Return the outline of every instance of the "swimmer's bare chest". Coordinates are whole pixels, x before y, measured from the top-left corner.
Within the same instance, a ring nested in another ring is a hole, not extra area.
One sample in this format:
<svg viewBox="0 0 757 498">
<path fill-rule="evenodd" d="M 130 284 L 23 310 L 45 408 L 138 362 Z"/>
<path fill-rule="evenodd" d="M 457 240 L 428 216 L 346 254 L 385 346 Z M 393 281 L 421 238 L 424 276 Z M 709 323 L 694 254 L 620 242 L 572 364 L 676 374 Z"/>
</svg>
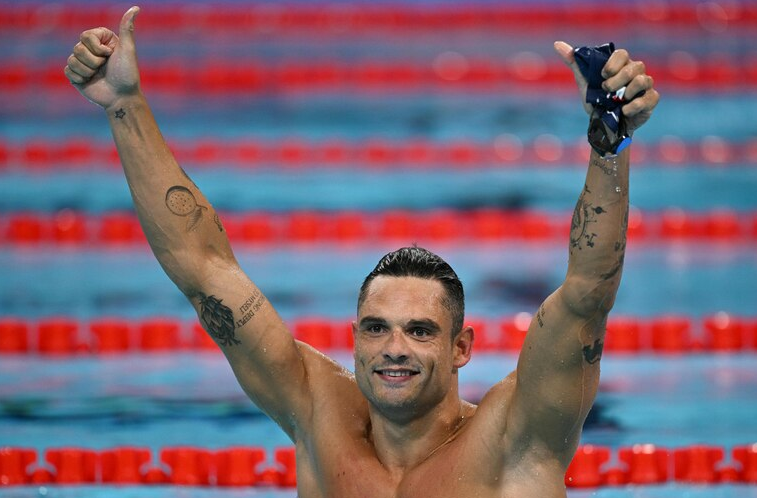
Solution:
<svg viewBox="0 0 757 498">
<path fill-rule="evenodd" d="M 317 448 L 316 458 L 298 449 L 298 498 L 521 498 L 566 498 L 565 488 L 562 484 L 562 476 L 552 476 L 542 471 L 533 473 L 519 469 L 515 472 L 506 470 L 502 460 L 492 456 L 486 448 L 478 447 L 479 438 L 463 435 L 441 448 L 422 463 L 397 475 L 392 475 L 378 460 L 370 444 L 364 441 L 334 441 L 325 448 Z"/>
</svg>

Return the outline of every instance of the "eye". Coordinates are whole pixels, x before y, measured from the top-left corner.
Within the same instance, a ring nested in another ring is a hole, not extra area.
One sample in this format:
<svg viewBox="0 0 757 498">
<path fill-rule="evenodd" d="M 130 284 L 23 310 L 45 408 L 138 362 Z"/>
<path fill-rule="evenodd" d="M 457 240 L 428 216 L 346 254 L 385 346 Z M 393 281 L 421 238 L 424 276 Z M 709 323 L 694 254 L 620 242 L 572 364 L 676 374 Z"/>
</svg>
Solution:
<svg viewBox="0 0 757 498">
<path fill-rule="evenodd" d="M 376 334 L 382 333 L 384 329 L 383 325 L 376 324 L 368 326 L 367 330 L 369 333 Z"/>
<path fill-rule="evenodd" d="M 411 330 L 410 333 L 411 336 L 419 338 L 423 338 L 429 336 L 430 332 L 427 330 L 423 328 L 418 327 Z"/>
</svg>

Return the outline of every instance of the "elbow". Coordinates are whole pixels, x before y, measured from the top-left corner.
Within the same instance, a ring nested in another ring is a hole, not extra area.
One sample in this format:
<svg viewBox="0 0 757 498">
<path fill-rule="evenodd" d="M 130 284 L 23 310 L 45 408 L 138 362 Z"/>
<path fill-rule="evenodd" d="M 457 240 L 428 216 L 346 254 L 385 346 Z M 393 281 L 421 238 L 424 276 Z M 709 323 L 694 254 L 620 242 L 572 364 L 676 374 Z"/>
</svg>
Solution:
<svg viewBox="0 0 757 498">
<path fill-rule="evenodd" d="M 574 277 L 569 277 L 561 287 L 561 292 L 565 303 L 576 315 L 584 317 L 606 316 L 610 312 L 614 305 L 619 283 L 619 278 L 614 279 Z"/>
</svg>

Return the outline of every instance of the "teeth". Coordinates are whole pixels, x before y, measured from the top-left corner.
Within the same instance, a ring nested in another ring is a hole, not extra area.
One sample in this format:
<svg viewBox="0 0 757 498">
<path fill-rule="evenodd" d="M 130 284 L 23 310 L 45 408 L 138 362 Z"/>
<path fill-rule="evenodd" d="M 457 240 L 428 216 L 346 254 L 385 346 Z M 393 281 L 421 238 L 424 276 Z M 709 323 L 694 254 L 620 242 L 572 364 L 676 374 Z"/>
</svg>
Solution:
<svg viewBox="0 0 757 498">
<path fill-rule="evenodd" d="M 412 375 L 412 373 L 408 371 L 384 371 L 383 374 L 387 376 L 394 377 L 401 377 L 408 376 Z"/>
</svg>

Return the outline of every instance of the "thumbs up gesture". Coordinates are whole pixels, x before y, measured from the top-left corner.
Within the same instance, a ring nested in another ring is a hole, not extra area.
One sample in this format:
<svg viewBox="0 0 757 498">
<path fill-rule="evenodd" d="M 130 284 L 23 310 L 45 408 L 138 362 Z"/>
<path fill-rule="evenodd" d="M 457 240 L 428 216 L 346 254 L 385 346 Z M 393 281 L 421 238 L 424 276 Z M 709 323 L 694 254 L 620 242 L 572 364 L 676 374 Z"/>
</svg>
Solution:
<svg viewBox="0 0 757 498">
<path fill-rule="evenodd" d="M 134 20 L 139 11 L 139 7 L 130 7 L 122 18 L 118 35 L 106 28 L 100 27 L 85 31 L 81 34 L 79 42 L 75 45 L 64 69 L 65 75 L 77 90 L 90 101 L 106 109 L 112 106 L 121 98 L 140 94 L 139 76 L 134 38 Z"/>
</svg>

